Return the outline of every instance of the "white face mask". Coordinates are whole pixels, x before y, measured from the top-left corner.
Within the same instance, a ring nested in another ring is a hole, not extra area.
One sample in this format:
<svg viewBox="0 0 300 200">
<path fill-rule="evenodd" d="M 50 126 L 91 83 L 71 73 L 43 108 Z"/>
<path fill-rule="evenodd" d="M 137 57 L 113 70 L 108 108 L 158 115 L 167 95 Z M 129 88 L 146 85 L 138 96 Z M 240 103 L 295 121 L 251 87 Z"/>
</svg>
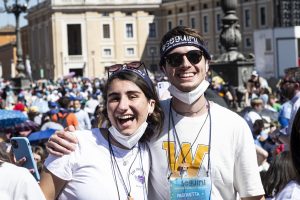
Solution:
<svg viewBox="0 0 300 200">
<path fill-rule="evenodd" d="M 145 121 L 134 133 L 128 136 L 126 135 L 121 134 L 114 126 L 112 126 L 108 129 L 111 134 L 117 142 L 118 142 L 124 146 L 130 149 L 135 146 L 143 135 L 148 125 L 149 124 Z"/>
<path fill-rule="evenodd" d="M 179 90 L 173 85 L 170 86 L 169 89 L 168 89 L 172 96 L 176 97 L 176 98 L 185 103 L 190 105 L 200 98 L 209 86 L 209 82 L 208 81 L 204 79 L 199 85 L 199 86 L 192 91 L 188 92 L 183 92 Z"/>
</svg>

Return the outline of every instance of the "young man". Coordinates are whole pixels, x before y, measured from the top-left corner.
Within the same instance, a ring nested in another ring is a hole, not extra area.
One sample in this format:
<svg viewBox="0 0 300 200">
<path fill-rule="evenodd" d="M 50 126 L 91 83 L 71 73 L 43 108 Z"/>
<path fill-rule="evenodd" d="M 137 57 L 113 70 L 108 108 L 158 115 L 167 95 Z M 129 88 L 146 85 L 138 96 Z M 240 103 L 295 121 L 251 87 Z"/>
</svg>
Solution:
<svg viewBox="0 0 300 200">
<path fill-rule="evenodd" d="M 289 145 L 289 140 L 293 122 L 298 109 L 299 109 L 300 105 L 300 68 L 298 67 L 293 67 L 285 70 L 285 75 L 280 85 L 282 95 L 288 99 L 291 107 L 288 126 L 279 132 L 277 132 L 278 134 L 277 136 L 284 144 Z"/>
<path fill-rule="evenodd" d="M 164 130 L 149 143 L 152 161 L 151 166 L 148 198 L 153 200 L 168 199 L 218 199 L 235 200 L 238 196 L 243 199 L 263 199 L 264 192 L 258 170 L 254 144 L 250 130 L 244 119 L 231 111 L 205 99 L 204 93 L 209 84 L 205 79 L 208 68 L 208 63 L 211 58 L 200 35 L 190 28 L 184 27 L 177 27 L 166 33 L 161 42 L 161 60 L 160 64 L 171 84 L 169 90 L 173 98 L 160 102 L 165 112 Z M 49 153 L 55 153 L 52 149 L 62 143 L 67 149 L 63 147 L 56 148 L 57 151 L 68 152 L 67 148 L 73 148 L 65 141 L 60 138 L 70 137 L 62 132 L 59 140 L 56 134 L 48 144 Z"/>
</svg>

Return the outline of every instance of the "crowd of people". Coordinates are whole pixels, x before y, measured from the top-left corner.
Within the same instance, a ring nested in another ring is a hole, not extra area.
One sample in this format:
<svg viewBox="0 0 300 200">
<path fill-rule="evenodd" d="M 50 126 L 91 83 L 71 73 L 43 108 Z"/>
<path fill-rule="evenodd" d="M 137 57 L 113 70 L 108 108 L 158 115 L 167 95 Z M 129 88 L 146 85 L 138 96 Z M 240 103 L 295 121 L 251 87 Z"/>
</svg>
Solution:
<svg viewBox="0 0 300 200">
<path fill-rule="evenodd" d="M 268 82 L 254 70 L 245 85 L 242 97 L 219 76 L 208 77 L 211 58 L 204 39 L 194 30 L 187 27 L 180 26 L 171 30 L 162 38 L 160 46 L 160 65 L 165 77 L 158 80 L 152 78 L 143 62 L 134 62 L 114 65 L 108 68 L 108 79 L 71 77 L 50 82 L 49 80 L 40 80 L 32 83 L 32 87 L 16 94 L 9 81 L 1 81 L 1 108 L 21 111 L 43 131 L 50 129 L 58 130 L 47 140 L 41 140 L 32 145 L 41 176 L 40 187 L 29 178 L 25 178 L 33 187 L 31 193 L 24 187 L 8 190 L 4 187 L 8 169 L 13 164 L 22 165 L 10 157 L 9 140 L 12 136 L 29 136 L 33 130 L 29 130 L 24 133 L 0 131 L 0 200 L 2 191 L 6 190 L 3 195 L 17 197 L 12 199 L 150 199 L 260 199 L 300 199 L 299 171 L 300 167 L 299 142 L 300 111 L 297 112 L 300 105 L 300 68 L 296 67 L 287 69 L 285 75 L 275 88 L 271 88 Z M 18 182 L 16 177 L 14 181 L 17 186 Z"/>
</svg>

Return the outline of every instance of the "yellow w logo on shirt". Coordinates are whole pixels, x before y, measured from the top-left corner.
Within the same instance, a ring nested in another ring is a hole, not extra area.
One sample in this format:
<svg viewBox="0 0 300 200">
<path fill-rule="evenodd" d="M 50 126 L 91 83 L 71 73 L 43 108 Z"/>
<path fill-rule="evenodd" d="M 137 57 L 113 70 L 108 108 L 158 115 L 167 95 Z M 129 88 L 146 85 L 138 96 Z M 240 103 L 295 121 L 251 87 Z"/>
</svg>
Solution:
<svg viewBox="0 0 300 200">
<path fill-rule="evenodd" d="M 185 159 L 185 163 L 189 164 L 188 173 L 191 175 L 196 175 L 201 166 L 205 156 L 208 152 L 209 146 L 200 144 L 198 145 L 194 155 L 192 155 L 191 144 L 189 143 L 182 143 L 181 145 L 182 153 L 179 151 L 178 155 L 176 157 L 176 152 L 175 143 L 173 142 L 163 142 L 163 148 L 166 152 L 169 157 L 168 159 L 172 173 L 176 172 L 183 162 L 183 159 Z M 170 147 L 170 150 L 167 148 Z"/>
</svg>

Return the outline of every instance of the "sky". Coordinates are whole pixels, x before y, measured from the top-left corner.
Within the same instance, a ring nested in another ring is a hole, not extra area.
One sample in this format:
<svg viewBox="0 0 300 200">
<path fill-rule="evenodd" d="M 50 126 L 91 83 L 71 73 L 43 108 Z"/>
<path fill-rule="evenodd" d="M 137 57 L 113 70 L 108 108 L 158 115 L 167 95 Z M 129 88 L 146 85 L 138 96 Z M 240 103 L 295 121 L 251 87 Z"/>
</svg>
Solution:
<svg viewBox="0 0 300 200">
<path fill-rule="evenodd" d="M 5 25 L 10 24 L 14 26 L 15 26 L 15 18 L 14 14 L 9 14 L 5 12 L 3 12 L 4 10 L 4 1 L 0 1 L 0 27 L 7 26 Z M 26 25 L 27 25 L 27 21 L 24 17 L 25 15 L 23 12 L 20 17 L 20 26 L 22 27 Z M 30 6 L 28 7 L 35 5 L 37 1 L 38 0 L 30 0 L 28 4 Z M 8 0 L 8 5 L 12 5 L 11 4 L 16 1 L 14 0 Z M 26 2 L 23 0 L 19 0 L 20 3 L 23 4 Z"/>
</svg>

